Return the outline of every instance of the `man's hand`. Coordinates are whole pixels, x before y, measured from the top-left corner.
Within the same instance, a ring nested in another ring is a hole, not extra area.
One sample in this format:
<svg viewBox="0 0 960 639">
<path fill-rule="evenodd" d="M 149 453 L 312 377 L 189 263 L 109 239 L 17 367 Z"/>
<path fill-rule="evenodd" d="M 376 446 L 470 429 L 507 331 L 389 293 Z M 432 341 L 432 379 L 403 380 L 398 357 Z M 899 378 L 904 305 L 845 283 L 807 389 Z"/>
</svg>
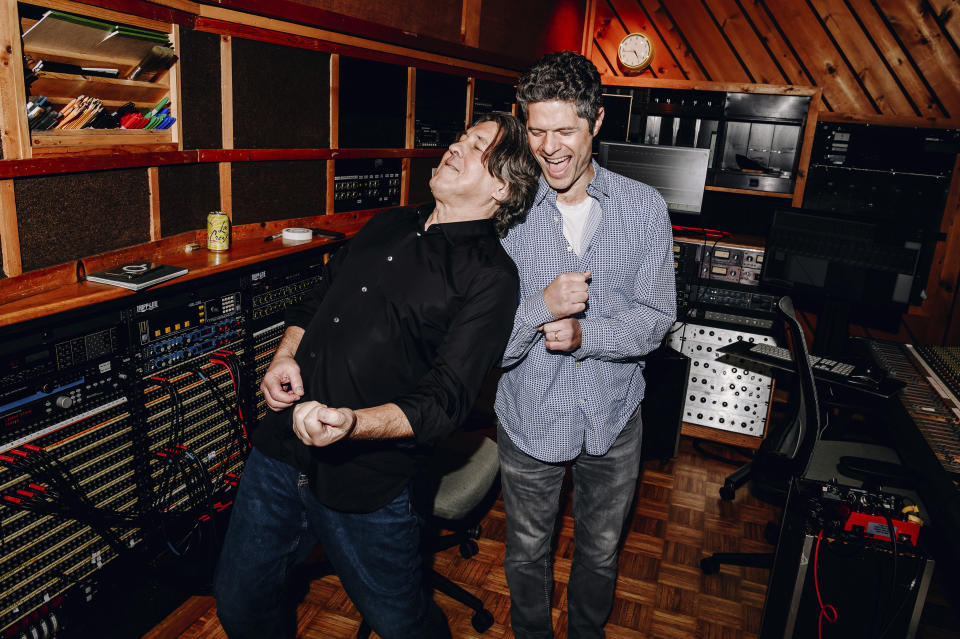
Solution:
<svg viewBox="0 0 960 639">
<path fill-rule="evenodd" d="M 277 354 L 274 358 L 265 374 L 260 387 L 264 395 L 268 407 L 274 411 L 281 411 L 291 406 L 303 396 L 304 390 L 299 366 L 292 356 L 284 356 Z M 290 390 L 285 390 L 285 386 Z"/>
<path fill-rule="evenodd" d="M 293 410 L 293 430 L 297 437 L 306 445 L 321 447 L 330 445 L 348 436 L 356 425 L 357 419 L 355 412 L 348 408 L 334 409 L 315 401 L 309 401 L 296 405 Z"/>
<path fill-rule="evenodd" d="M 578 320 L 571 318 L 565 318 L 553 322 L 549 322 L 543 325 L 540 330 L 544 333 L 547 349 L 557 351 L 573 351 L 580 347 L 582 339 L 582 333 L 580 324 Z"/>
<path fill-rule="evenodd" d="M 591 270 L 583 273 L 563 273 L 557 276 L 543 291 L 544 300 L 549 311 L 556 319 L 562 319 L 581 312 L 585 310 L 588 297 L 588 285 L 587 281 L 591 276 Z"/>
</svg>

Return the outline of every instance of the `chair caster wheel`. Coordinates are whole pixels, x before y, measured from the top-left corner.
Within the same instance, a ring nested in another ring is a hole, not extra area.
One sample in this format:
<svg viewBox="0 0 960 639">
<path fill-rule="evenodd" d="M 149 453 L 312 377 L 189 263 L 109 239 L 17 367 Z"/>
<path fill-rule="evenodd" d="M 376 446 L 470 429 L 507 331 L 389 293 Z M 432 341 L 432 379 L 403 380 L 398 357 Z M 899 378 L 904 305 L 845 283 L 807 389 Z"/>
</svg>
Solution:
<svg viewBox="0 0 960 639">
<path fill-rule="evenodd" d="M 700 563 L 701 571 L 705 574 L 715 574 L 719 572 L 720 568 L 720 562 L 715 557 L 712 556 L 701 559 Z"/>
<path fill-rule="evenodd" d="M 461 556 L 466 559 L 475 556 L 479 551 L 479 547 L 476 541 L 469 539 L 460 544 L 459 548 Z"/>
<path fill-rule="evenodd" d="M 719 493 L 722 499 L 726 501 L 733 501 L 735 498 L 736 489 L 731 485 L 726 483 L 720 488 Z"/>
<path fill-rule="evenodd" d="M 494 619 L 491 613 L 487 609 L 482 609 L 474 614 L 471 620 L 472 625 L 478 633 L 483 633 L 493 625 Z"/>
<path fill-rule="evenodd" d="M 772 522 L 768 522 L 765 527 L 764 532 L 764 539 L 771 545 L 777 545 L 779 537 L 779 525 Z"/>
</svg>

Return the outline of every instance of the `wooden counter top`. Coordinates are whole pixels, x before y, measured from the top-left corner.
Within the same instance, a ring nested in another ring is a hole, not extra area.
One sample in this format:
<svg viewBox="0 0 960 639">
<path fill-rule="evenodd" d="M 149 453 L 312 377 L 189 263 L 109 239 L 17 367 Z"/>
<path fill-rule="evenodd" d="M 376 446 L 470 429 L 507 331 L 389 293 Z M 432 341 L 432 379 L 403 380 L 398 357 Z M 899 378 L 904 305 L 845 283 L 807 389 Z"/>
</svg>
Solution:
<svg viewBox="0 0 960 639">
<path fill-rule="evenodd" d="M 205 230 L 184 238 L 175 246 L 153 243 L 82 259 L 84 272 L 91 273 L 120 264 L 147 259 L 187 268 L 189 273 L 141 291 L 134 291 L 110 285 L 76 280 L 72 265 L 54 268 L 49 278 L 54 281 L 69 277 L 74 281 L 51 285 L 48 289 L 0 304 L 0 327 L 14 324 L 82 307 L 130 297 L 131 304 L 136 296 L 164 287 L 225 272 L 291 254 L 326 246 L 332 247 L 343 241 L 321 238 L 297 244 L 285 243 L 280 239 L 264 242 L 264 238 L 290 226 L 321 227 L 342 232 L 349 238 L 356 234 L 373 214 L 373 210 L 241 226 L 233 228 L 233 240 L 229 251 L 213 252 L 201 247 L 187 253 L 184 247 L 192 242 L 183 240 L 196 239 L 196 244 L 205 245 Z M 0 299 L 16 297 L 17 278 L 11 278 L 0 287 Z M 42 275 L 33 279 L 42 279 Z"/>
</svg>

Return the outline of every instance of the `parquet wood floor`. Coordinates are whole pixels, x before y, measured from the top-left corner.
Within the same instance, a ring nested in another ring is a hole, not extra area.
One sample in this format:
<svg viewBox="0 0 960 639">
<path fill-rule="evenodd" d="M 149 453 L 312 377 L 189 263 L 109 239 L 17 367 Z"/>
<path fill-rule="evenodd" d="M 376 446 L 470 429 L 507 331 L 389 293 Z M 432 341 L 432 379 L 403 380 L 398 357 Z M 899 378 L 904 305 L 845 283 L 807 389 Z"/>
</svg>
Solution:
<svg viewBox="0 0 960 639">
<path fill-rule="evenodd" d="M 753 639 L 759 631 L 769 570 L 724 566 L 718 575 L 706 576 L 700 572 L 699 559 L 715 551 L 773 551 L 762 535 L 767 522 L 779 518 L 779 510 L 758 500 L 742 489 L 733 503 L 720 500 L 718 490 L 732 466 L 700 456 L 684 436 L 679 456 L 664 466 L 657 462 L 646 462 L 620 560 L 620 568 L 614 608 L 606 629 L 609 639 Z M 509 596 L 503 570 L 504 528 L 503 503 L 499 499 L 484 520 L 479 555 L 463 560 L 455 547 L 436 556 L 435 567 L 441 572 L 482 599 L 496 623 L 481 636 L 470 624 L 470 610 L 438 593 L 437 601 L 447 614 L 454 639 L 497 639 L 514 637 L 509 625 Z M 361 618 L 333 575 L 314 581 L 299 611 L 299 636 L 305 639 L 345 639 L 355 636 Z M 211 598 L 194 597 L 147 636 L 151 639 L 225 639 Z M 555 552 L 554 620 L 558 639 L 566 639 L 566 590 L 572 554 L 573 522 L 567 501 Z M 920 637 L 936 639 L 959 636 L 955 611 L 942 604 L 929 606 L 937 623 L 922 626 Z"/>
</svg>

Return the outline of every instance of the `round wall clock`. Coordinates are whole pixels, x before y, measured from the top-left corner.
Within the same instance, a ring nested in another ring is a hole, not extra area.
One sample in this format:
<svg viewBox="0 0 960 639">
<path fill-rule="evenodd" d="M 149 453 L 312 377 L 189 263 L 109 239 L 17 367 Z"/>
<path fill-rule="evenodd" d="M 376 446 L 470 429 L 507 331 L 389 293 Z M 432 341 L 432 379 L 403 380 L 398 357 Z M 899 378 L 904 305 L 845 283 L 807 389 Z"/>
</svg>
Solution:
<svg viewBox="0 0 960 639">
<path fill-rule="evenodd" d="M 630 33 L 622 39 L 618 47 L 617 56 L 618 63 L 624 71 L 631 73 L 639 73 L 648 67 L 652 60 L 653 54 L 653 46 L 648 36 L 642 33 Z"/>
</svg>

